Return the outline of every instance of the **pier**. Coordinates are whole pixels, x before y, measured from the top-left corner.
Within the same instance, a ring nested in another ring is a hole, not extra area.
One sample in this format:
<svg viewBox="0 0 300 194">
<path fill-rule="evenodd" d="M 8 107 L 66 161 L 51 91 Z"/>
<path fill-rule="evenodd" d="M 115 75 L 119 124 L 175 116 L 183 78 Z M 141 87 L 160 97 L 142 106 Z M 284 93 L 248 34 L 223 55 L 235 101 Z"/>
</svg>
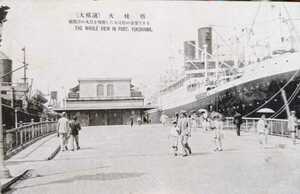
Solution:
<svg viewBox="0 0 300 194">
<path fill-rule="evenodd" d="M 298 193 L 300 189 L 299 183 L 300 177 L 300 144 L 293 145 L 290 138 L 278 136 L 270 136 L 268 145 L 263 149 L 259 144 L 256 134 L 252 131 L 243 130 L 240 137 L 236 136 L 236 132 L 231 129 L 225 129 L 224 152 L 214 152 L 213 132 L 198 129 L 192 132 L 191 145 L 193 154 L 187 157 L 173 156 L 170 148 L 169 127 L 164 127 L 159 124 L 136 125 L 132 127 L 126 125 L 110 126 L 94 126 L 84 127 L 80 132 L 80 138 L 81 150 L 58 152 L 52 160 L 47 159 L 57 148 L 59 141 L 55 134 L 43 138 L 7 160 L 6 164 L 13 176 L 18 176 L 25 173 L 23 177 L 10 186 L 7 193 L 24 194 L 45 193 L 80 193 L 105 193 L 109 194 L 124 193 L 154 194 L 201 193 L 209 194 L 218 193 L 228 194 L 237 193 L 249 193 L 263 194 L 270 193 L 274 194 L 278 193 Z"/>
</svg>

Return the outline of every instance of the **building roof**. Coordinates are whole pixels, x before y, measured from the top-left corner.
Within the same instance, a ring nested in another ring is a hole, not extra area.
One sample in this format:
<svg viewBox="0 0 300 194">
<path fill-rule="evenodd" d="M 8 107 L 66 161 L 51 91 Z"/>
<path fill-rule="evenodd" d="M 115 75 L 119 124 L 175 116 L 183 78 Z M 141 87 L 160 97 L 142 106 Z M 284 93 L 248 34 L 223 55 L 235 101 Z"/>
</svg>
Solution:
<svg viewBox="0 0 300 194">
<path fill-rule="evenodd" d="M 79 83 L 81 81 L 129 81 L 133 80 L 130 78 L 114 77 L 100 77 L 98 78 L 80 78 L 78 79 Z"/>
</svg>

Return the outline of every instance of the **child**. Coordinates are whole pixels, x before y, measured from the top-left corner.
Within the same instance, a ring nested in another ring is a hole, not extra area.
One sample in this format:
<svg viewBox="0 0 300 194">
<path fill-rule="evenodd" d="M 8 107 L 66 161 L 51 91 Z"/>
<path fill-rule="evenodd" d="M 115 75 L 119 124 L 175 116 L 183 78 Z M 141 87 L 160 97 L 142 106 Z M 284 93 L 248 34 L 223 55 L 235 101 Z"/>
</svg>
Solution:
<svg viewBox="0 0 300 194">
<path fill-rule="evenodd" d="M 178 138 L 180 134 L 180 131 L 177 125 L 177 121 L 173 121 L 172 123 L 173 125 L 170 130 L 170 133 L 169 138 L 171 139 L 172 145 L 171 147 L 175 157 L 176 156 L 178 155 L 177 150 L 178 152 Z"/>
</svg>

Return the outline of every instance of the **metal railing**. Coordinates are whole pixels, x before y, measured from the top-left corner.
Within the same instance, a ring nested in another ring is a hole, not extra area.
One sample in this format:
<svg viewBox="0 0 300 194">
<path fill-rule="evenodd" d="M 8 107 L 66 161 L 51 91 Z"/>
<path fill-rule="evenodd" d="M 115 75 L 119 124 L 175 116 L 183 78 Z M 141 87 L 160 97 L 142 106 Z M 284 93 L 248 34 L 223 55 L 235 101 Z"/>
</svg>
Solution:
<svg viewBox="0 0 300 194">
<path fill-rule="evenodd" d="M 16 128 L 5 130 L 4 135 L 4 148 L 6 158 L 8 158 L 22 150 L 25 147 L 29 145 L 39 139 L 46 136 L 56 132 L 56 126 L 57 122 L 55 121 L 42 121 L 40 122 L 34 122 L 23 124 L 22 124 Z"/>
<path fill-rule="evenodd" d="M 272 135 L 276 135 L 281 136 L 288 137 L 290 136 L 290 132 L 288 128 L 288 120 L 286 119 L 266 119 L 269 125 L 269 134 Z M 243 122 L 241 126 L 241 130 L 243 131 L 256 133 L 257 131 L 256 127 L 258 122 L 259 118 L 253 118 L 243 117 Z M 235 126 L 233 117 L 226 117 L 223 124 L 224 124 L 224 129 L 229 130 L 236 130 L 236 124 Z M 196 120 L 196 124 L 197 128 L 201 128 L 202 126 L 201 119 L 197 118 Z M 167 123 L 170 125 L 174 119 L 175 118 L 168 118 Z M 296 134 L 299 139 L 300 137 L 300 130 L 298 130 Z"/>
<path fill-rule="evenodd" d="M 288 121 L 285 119 L 266 119 L 269 125 L 269 134 L 274 135 L 284 136 L 286 137 L 290 136 L 290 132 L 288 128 Z M 259 118 L 243 118 L 243 122 L 241 126 L 241 130 L 250 132 L 248 131 L 256 132 L 256 128 Z M 233 118 L 231 117 L 226 117 L 224 124 L 224 127 L 228 129 L 236 129 L 236 127 L 233 122 Z"/>
</svg>

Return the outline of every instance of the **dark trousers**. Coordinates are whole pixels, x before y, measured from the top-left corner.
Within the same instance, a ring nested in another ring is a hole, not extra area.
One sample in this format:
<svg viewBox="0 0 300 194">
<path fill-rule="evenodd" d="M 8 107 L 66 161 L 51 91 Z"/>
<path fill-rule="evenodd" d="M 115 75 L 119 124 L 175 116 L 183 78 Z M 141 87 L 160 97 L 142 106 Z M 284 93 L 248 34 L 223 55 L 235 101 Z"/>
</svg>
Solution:
<svg viewBox="0 0 300 194">
<path fill-rule="evenodd" d="M 240 131 L 241 125 L 237 125 L 237 136 L 240 136 Z"/>
<path fill-rule="evenodd" d="M 79 143 L 79 136 L 75 134 L 73 134 L 75 135 L 71 134 L 71 147 L 72 145 L 71 149 L 74 150 L 74 141 L 76 144 L 77 149 L 79 149 L 80 148 Z"/>
</svg>

